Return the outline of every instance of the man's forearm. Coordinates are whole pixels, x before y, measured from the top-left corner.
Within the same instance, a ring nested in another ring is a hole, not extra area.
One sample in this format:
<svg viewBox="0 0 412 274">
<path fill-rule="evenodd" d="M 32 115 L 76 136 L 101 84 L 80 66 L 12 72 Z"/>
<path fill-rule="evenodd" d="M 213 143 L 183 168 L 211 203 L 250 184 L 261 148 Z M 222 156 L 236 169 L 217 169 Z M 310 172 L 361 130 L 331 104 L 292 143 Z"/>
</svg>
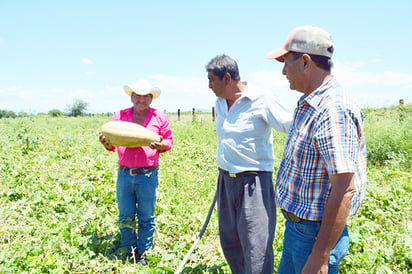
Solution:
<svg viewBox="0 0 412 274">
<path fill-rule="evenodd" d="M 350 210 L 352 198 L 354 194 L 355 190 L 352 173 L 346 173 L 344 174 L 338 174 L 330 176 L 332 187 L 330 195 L 327 202 L 323 216 L 321 227 L 312 250 L 311 257 L 323 262 L 324 263 L 328 262 L 329 255 L 342 233 L 345 227 Z"/>
</svg>

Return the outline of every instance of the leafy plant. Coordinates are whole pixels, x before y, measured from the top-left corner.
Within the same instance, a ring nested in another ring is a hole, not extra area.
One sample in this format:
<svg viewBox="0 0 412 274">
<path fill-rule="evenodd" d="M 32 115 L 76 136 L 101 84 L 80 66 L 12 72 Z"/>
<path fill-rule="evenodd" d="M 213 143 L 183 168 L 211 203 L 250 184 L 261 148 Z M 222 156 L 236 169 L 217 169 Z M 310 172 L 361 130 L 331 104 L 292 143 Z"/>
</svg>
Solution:
<svg viewBox="0 0 412 274">
<path fill-rule="evenodd" d="M 179 121 L 171 114 L 171 124 L 174 135 L 174 149 L 161 155 L 160 164 L 158 197 L 156 207 L 156 230 L 154 248 L 147 253 L 150 261 L 148 268 L 124 260 L 125 249 L 121 248 L 117 224 L 116 187 L 117 155 L 105 150 L 98 140 L 98 129 L 105 122 L 109 120 L 110 116 L 78 117 L 19 117 L 15 119 L 0 119 L 0 174 L 0 273 L 52 272 L 57 273 L 173 273 L 190 248 L 202 226 L 215 192 L 217 175 L 216 157 L 217 147 L 215 129 L 210 114 L 196 116 L 194 121 L 190 114 Z M 342 261 L 341 273 L 409 273 L 411 268 L 411 199 L 412 183 L 410 130 L 407 126 L 411 118 L 409 114 L 400 121 L 395 108 L 382 115 L 380 110 L 366 110 L 365 126 L 369 157 L 368 162 L 368 195 L 358 214 L 349 220 L 351 243 L 349 255 Z M 231 273 L 220 248 L 215 210 L 208 227 L 197 248 L 184 268 L 183 273 Z M 274 245 L 276 270 L 281 255 L 284 225 L 283 216 L 279 212 Z M 275 170 L 279 164 L 286 136 L 274 133 Z"/>
<path fill-rule="evenodd" d="M 23 126 L 20 127 L 20 132 L 18 132 L 16 136 L 22 152 L 23 154 L 27 154 L 31 151 L 33 151 L 38 148 L 39 144 L 38 139 L 37 137 L 32 135 L 31 133 L 31 129 L 27 127 Z"/>
<path fill-rule="evenodd" d="M 411 113 L 400 121 L 399 118 L 398 112 L 393 109 L 388 110 L 369 110 L 366 112 L 365 125 L 367 141 L 368 163 L 373 165 L 382 166 L 396 164 L 399 168 L 410 169 L 412 160 L 412 129 L 410 126 L 412 123 L 412 117 Z"/>
</svg>

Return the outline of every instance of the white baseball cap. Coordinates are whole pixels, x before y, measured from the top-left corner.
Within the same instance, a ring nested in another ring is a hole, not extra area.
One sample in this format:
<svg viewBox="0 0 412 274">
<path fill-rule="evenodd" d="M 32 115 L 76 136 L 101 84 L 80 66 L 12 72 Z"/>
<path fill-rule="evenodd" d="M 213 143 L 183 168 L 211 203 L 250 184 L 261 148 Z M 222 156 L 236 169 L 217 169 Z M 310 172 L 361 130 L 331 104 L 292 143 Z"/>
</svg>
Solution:
<svg viewBox="0 0 412 274">
<path fill-rule="evenodd" d="M 324 30 L 316 26 L 300 26 L 291 31 L 287 39 L 282 47 L 274 50 L 266 54 L 266 57 L 270 59 L 275 59 L 280 62 L 284 62 L 282 57 L 290 51 L 332 57 L 333 53 L 333 45 L 332 38 L 330 34 Z"/>
</svg>

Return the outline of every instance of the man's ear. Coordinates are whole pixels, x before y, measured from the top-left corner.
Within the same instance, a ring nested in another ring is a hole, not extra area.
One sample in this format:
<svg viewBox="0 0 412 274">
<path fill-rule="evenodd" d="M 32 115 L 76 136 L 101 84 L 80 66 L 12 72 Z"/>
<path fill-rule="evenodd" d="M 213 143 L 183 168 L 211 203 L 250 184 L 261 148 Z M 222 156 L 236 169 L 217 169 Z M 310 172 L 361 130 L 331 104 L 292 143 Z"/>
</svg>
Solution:
<svg viewBox="0 0 412 274">
<path fill-rule="evenodd" d="M 308 67 L 311 63 L 312 62 L 311 58 L 309 54 L 303 54 L 302 56 L 302 60 L 304 68 L 304 69 L 308 68 Z"/>
<path fill-rule="evenodd" d="M 230 81 L 231 79 L 231 77 L 230 72 L 229 74 L 227 71 L 223 77 L 224 80 L 227 85 Z"/>
</svg>

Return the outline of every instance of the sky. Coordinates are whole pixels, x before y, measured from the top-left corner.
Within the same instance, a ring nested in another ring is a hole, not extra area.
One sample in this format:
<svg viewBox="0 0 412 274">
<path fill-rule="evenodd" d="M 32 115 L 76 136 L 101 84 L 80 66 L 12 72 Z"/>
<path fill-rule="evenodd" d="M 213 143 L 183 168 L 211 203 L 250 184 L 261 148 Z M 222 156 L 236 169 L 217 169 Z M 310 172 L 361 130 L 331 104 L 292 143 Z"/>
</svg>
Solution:
<svg viewBox="0 0 412 274">
<path fill-rule="evenodd" d="M 294 108 L 301 93 L 289 89 L 288 81 L 282 73 L 283 64 L 266 58 L 266 53 L 282 45 L 293 28 L 303 25 L 317 25 L 332 34 L 335 48 L 333 73 L 351 95 L 355 97 L 361 107 L 388 107 L 398 104 L 399 99 L 404 99 L 406 104 L 412 104 L 412 75 L 410 51 L 412 43 L 412 1 L 370 1 L 366 0 L 346 1 L 277 1 L 273 0 L 233 1 L 161 1 L 49 0 L 0 0 L 0 110 L 23 111 L 30 114 L 45 113 L 53 109 L 68 110 L 77 99 L 88 103 L 87 113 L 103 113 L 112 112 L 132 106 L 130 99 L 124 92 L 122 87 L 144 79 L 163 90 L 161 96 L 152 102 L 152 107 L 168 112 L 199 110 L 211 110 L 216 98 L 209 88 L 205 66 L 215 55 L 226 54 L 237 60 L 242 81 L 269 90 L 275 94 L 290 108 Z"/>
</svg>

